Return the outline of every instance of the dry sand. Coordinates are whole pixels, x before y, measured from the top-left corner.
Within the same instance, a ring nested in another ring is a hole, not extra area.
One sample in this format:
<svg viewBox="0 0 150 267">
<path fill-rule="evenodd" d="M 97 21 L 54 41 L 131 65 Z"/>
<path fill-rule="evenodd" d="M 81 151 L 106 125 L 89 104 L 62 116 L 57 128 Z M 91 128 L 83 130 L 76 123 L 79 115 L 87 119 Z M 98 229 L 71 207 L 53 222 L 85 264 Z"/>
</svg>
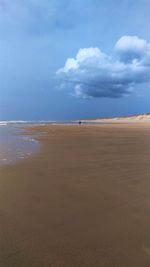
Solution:
<svg viewBox="0 0 150 267">
<path fill-rule="evenodd" d="M 110 118 L 105 118 L 89 119 L 83 119 L 82 122 L 86 122 L 89 123 L 87 122 L 102 123 L 129 123 L 131 122 L 132 124 L 137 122 L 138 121 L 144 122 L 146 123 L 150 123 L 150 113 L 143 113 L 145 114 L 140 114 L 129 116 L 116 117 Z"/>
<path fill-rule="evenodd" d="M 48 132 L 45 136 L 41 136 L 42 148 L 40 152 L 35 155 L 12 166 L 5 167 L 0 170 L 0 267 L 109 267 L 150 267 L 150 124 L 144 123 L 114 124 L 91 126 L 36 126 L 30 129 L 31 134 L 35 132 Z"/>
</svg>

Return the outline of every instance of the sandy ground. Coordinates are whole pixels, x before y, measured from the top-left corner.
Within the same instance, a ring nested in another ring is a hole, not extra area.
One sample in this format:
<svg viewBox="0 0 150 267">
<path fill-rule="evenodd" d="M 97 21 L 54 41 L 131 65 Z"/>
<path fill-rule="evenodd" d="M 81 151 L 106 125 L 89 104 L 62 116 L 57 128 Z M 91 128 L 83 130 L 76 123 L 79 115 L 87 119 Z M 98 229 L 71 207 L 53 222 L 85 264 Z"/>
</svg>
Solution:
<svg viewBox="0 0 150 267">
<path fill-rule="evenodd" d="M 150 124 L 144 123 L 114 124 L 91 126 L 36 126 L 30 129 L 31 134 L 45 132 L 40 138 L 42 145 L 41 151 L 35 155 L 12 166 L 5 167 L 0 170 L 0 267 L 118 267 L 150 267 Z"/>
</svg>

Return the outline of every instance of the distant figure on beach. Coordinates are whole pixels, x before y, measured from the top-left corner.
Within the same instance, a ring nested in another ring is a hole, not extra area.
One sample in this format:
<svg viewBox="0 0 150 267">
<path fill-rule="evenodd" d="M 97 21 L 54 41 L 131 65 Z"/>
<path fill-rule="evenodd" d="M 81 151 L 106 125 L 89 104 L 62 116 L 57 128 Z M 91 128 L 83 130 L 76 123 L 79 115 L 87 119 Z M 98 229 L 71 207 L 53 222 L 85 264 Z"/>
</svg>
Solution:
<svg viewBox="0 0 150 267">
<path fill-rule="evenodd" d="M 83 122 L 79 121 L 79 125 L 83 124 L 81 123 Z"/>
</svg>

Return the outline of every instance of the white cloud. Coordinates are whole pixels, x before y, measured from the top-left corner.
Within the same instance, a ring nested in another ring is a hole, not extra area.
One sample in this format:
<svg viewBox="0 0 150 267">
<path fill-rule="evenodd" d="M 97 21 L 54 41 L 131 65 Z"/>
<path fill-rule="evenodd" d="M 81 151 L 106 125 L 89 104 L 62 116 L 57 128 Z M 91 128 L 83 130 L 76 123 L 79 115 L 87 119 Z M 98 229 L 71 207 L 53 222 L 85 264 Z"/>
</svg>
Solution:
<svg viewBox="0 0 150 267">
<path fill-rule="evenodd" d="M 138 38 L 137 36 L 122 36 L 118 41 L 115 46 L 116 52 L 119 53 L 121 60 L 126 61 L 124 62 L 131 61 L 137 59 L 137 60 L 142 59 L 144 59 L 150 51 L 150 45 L 146 40 Z"/>
<path fill-rule="evenodd" d="M 66 88 L 73 89 L 74 93 L 78 96 L 87 97 L 120 97 L 124 95 L 128 94 L 134 89 L 137 84 L 144 83 L 150 81 L 150 44 L 145 40 L 141 39 L 136 36 L 122 36 L 117 42 L 115 46 L 115 51 L 116 55 L 114 59 L 101 51 L 99 48 L 95 47 L 80 49 L 77 54 L 75 58 L 69 58 L 66 62 L 63 68 L 62 68 L 57 71 L 57 76 Z"/>
</svg>

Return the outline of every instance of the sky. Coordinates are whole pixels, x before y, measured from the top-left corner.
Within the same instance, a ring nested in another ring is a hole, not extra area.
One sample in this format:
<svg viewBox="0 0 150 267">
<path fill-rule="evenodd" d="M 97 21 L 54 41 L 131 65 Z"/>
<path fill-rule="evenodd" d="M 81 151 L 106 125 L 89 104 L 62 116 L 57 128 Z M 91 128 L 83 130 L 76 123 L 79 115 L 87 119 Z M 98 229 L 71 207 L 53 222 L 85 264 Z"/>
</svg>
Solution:
<svg viewBox="0 0 150 267">
<path fill-rule="evenodd" d="M 150 6 L 150 0 L 144 0 L 56 0 L 0 0 L 0 120 L 60 120 L 90 118 L 109 117 L 127 115 L 150 112 L 150 30 L 149 32 L 150 18 L 149 14 Z"/>
</svg>

